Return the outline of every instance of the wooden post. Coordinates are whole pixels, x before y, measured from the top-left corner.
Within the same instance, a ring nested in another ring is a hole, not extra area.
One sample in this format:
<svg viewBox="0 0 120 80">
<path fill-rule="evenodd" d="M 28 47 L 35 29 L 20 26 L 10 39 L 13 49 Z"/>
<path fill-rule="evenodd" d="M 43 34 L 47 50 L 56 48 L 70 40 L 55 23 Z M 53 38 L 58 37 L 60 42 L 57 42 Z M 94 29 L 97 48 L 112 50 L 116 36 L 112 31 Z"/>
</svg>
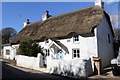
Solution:
<svg viewBox="0 0 120 80">
<path fill-rule="evenodd" d="M 100 66 L 101 62 L 101 59 L 98 57 L 93 57 L 95 67 L 97 68 L 97 74 L 100 75 L 101 73 L 101 64 Z"/>
</svg>

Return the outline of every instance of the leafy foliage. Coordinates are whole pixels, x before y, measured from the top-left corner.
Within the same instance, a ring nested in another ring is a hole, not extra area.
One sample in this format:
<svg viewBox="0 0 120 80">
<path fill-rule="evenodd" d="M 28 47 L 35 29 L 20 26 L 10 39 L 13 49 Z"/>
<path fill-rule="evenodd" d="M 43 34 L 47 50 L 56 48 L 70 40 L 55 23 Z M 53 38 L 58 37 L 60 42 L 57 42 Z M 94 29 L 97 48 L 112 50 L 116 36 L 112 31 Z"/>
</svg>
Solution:
<svg viewBox="0 0 120 80">
<path fill-rule="evenodd" d="M 38 52 L 39 53 L 43 54 L 41 48 L 37 43 L 36 41 L 28 41 L 24 42 L 21 42 L 19 47 L 20 53 L 20 54 L 28 56 L 32 56 L 37 57 Z"/>
<path fill-rule="evenodd" d="M 15 29 L 9 27 L 7 28 L 2 29 L 2 43 L 5 44 L 10 43 L 10 42 L 17 33 Z"/>
</svg>

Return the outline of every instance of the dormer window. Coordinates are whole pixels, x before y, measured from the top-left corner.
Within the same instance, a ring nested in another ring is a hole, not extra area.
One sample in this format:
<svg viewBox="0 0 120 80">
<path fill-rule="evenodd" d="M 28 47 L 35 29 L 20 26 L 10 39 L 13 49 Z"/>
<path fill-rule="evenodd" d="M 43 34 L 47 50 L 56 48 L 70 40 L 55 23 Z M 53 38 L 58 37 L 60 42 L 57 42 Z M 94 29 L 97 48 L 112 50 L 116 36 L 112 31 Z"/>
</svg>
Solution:
<svg viewBox="0 0 120 80">
<path fill-rule="evenodd" d="M 78 42 L 79 40 L 79 36 L 77 35 L 78 36 L 74 36 L 73 39 L 74 42 Z"/>
</svg>

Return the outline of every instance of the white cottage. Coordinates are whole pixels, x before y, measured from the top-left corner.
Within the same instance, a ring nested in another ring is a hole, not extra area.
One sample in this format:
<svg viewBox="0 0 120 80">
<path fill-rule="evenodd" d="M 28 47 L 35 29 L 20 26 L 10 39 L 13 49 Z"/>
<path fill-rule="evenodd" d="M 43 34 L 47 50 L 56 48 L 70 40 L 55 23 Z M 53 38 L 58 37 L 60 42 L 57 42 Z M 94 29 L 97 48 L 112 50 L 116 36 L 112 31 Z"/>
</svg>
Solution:
<svg viewBox="0 0 120 80">
<path fill-rule="evenodd" d="M 3 55 L 2 55 L 4 59 L 16 60 L 15 59 L 15 58 L 17 54 L 16 55 L 17 51 L 18 47 L 19 49 L 19 44 L 12 45 L 10 44 L 5 44 L 3 48 Z"/>
<path fill-rule="evenodd" d="M 75 66 L 74 65 L 74 63 L 79 65 L 78 68 L 81 66 L 78 64 L 83 63 L 79 60 L 86 60 L 94 58 L 92 57 L 97 57 L 101 59 L 101 67 L 103 68 L 110 64 L 110 60 L 114 57 L 114 53 L 113 44 L 114 40 L 113 39 L 114 35 L 111 24 L 109 15 L 104 11 L 104 4 L 101 0 L 97 0 L 95 3 L 95 5 L 91 6 L 81 9 L 77 10 L 51 17 L 47 11 L 45 15 L 43 15 L 43 20 L 38 21 L 33 23 L 27 24 L 14 38 L 11 42 L 12 46 L 18 44 L 23 41 L 28 40 L 33 40 L 38 41 L 40 46 L 41 46 L 43 51 L 46 55 L 47 63 L 49 63 L 53 60 L 58 60 L 59 65 L 58 64 L 57 69 L 60 64 L 61 64 L 65 62 L 70 64 L 69 65 Z M 77 68 L 72 68 L 75 69 L 78 71 Z M 52 65 L 56 63 L 52 63 L 51 62 Z M 87 74 L 87 76 L 89 75 L 91 74 Z M 47 65 L 50 66 L 50 64 Z"/>
</svg>

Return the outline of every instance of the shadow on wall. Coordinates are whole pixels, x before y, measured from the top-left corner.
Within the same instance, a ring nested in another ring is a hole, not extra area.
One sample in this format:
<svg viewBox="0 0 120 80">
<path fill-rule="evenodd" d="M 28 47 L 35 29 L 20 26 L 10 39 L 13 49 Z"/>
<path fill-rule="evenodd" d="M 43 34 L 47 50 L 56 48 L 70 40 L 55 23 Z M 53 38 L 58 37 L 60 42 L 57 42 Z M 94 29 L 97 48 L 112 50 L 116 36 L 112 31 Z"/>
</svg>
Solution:
<svg viewBox="0 0 120 80">
<path fill-rule="evenodd" d="M 89 60 L 85 60 L 83 63 L 83 65 L 79 65 L 79 64 L 78 62 L 78 66 L 74 65 L 75 64 L 71 64 L 65 65 L 67 64 L 60 64 L 59 62 L 59 65 L 54 67 L 55 68 L 50 68 L 50 70 L 51 70 L 53 74 L 58 74 L 62 76 L 67 76 L 73 78 L 84 78 L 89 76 L 93 74 L 91 62 L 91 60 L 87 61 Z M 77 64 L 77 63 L 76 62 L 76 64 Z M 80 68 L 80 66 L 81 66 L 81 67 Z"/>
</svg>

